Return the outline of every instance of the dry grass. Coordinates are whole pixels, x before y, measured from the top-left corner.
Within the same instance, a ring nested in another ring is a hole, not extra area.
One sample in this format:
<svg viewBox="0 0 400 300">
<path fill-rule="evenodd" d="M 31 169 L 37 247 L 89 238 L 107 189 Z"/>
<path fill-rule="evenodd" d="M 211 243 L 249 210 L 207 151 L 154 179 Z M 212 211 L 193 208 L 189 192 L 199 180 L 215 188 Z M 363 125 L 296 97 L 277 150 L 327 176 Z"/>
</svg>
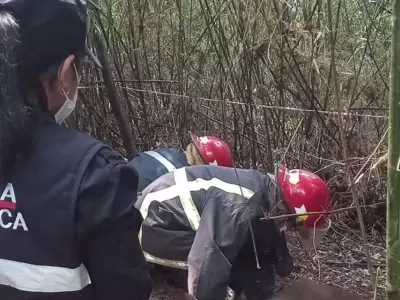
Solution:
<svg viewBox="0 0 400 300">
<path fill-rule="evenodd" d="M 391 19 L 391 4 L 387 1 L 339 0 L 332 1 L 332 18 L 333 38 L 329 39 L 327 3 L 321 0 L 286 1 L 280 0 L 175 0 L 97 1 L 92 9 L 90 42 L 108 67 L 106 71 L 97 70 L 89 61 L 85 66 L 79 105 L 69 125 L 92 134 L 131 158 L 136 152 L 164 146 L 183 147 L 190 140 L 186 131 L 221 136 L 231 145 L 235 160 L 240 167 L 271 170 L 274 162 L 283 160 L 291 167 L 311 169 L 324 178 L 333 192 L 335 209 L 354 205 L 355 196 L 363 206 L 386 201 L 386 145 Z M 385 206 L 361 209 L 367 235 L 385 234 Z M 335 220 L 344 236 L 360 229 L 356 212 L 347 212 L 337 216 Z M 334 46 L 336 77 L 333 82 L 331 45 Z M 352 197 L 349 182 L 350 172 L 355 191 Z M 339 98 L 339 112 L 334 98 Z M 345 142 L 341 143 L 340 128 Z M 338 88 L 335 96 L 334 87 L 336 83 Z"/>
</svg>

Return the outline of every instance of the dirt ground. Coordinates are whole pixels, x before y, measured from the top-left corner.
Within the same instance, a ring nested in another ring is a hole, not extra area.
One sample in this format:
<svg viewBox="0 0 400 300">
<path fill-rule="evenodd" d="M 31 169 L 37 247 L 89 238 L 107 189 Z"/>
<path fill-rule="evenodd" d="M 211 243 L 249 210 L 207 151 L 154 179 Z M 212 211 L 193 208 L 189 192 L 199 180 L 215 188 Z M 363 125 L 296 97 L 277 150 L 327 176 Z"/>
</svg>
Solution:
<svg viewBox="0 0 400 300">
<path fill-rule="evenodd" d="M 354 232 L 344 235 L 338 232 L 333 228 L 333 233 L 323 241 L 318 250 L 309 252 L 304 251 L 293 234 L 288 234 L 288 245 L 292 256 L 295 262 L 295 269 L 289 277 L 283 279 L 277 278 L 277 286 L 284 287 L 289 285 L 301 277 L 311 279 L 318 282 L 340 287 L 346 290 L 362 295 L 368 299 L 373 299 L 373 291 L 365 252 L 363 249 L 361 237 L 359 233 Z M 384 293 L 386 270 L 385 266 L 386 252 L 384 238 L 381 234 L 368 235 L 368 245 L 372 262 L 374 274 L 379 274 L 375 280 L 377 284 L 376 295 L 376 300 L 386 299 Z M 161 279 L 157 277 L 155 284 L 151 300 L 170 300 L 172 295 L 176 293 L 176 289 Z"/>
</svg>

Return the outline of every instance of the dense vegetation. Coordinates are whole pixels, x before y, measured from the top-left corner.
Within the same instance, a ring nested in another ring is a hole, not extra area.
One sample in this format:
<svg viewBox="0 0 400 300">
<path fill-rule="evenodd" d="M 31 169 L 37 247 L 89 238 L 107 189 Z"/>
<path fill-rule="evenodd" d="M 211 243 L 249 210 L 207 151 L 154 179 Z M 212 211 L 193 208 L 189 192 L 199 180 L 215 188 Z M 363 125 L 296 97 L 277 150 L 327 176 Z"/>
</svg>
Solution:
<svg viewBox="0 0 400 300">
<path fill-rule="evenodd" d="M 200 134 L 215 134 L 228 141 L 239 166 L 269 170 L 277 160 L 286 161 L 290 167 L 304 167 L 315 171 L 327 180 L 334 193 L 336 207 L 348 207 L 357 197 L 363 206 L 384 202 L 386 197 L 386 143 L 390 56 L 391 18 L 392 7 L 390 1 L 332 0 L 332 13 L 328 11 L 327 1 L 317 0 L 133 0 L 92 0 L 89 42 L 107 68 L 100 70 L 87 62 L 81 90 L 79 106 L 69 125 L 92 134 L 130 157 L 136 152 L 159 146 L 184 146 L 189 140 L 187 132 L 191 130 Z M 384 218 L 384 205 L 362 209 L 368 225 L 374 226 Z M 341 221 L 355 220 L 355 210 L 341 215 Z M 349 181 L 355 182 L 352 196 Z M 332 76 L 333 61 L 337 76 Z M 336 100 L 339 99 L 340 120 Z M 330 19 L 333 29 L 330 36 Z"/>
</svg>

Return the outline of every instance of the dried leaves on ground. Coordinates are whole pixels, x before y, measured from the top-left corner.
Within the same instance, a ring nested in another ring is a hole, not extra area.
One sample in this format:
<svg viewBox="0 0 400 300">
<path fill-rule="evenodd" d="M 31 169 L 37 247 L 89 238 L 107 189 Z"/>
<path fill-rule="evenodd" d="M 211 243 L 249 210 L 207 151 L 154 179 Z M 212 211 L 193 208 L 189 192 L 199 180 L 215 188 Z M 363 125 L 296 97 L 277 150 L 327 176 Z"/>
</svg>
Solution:
<svg viewBox="0 0 400 300">
<path fill-rule="evenodd" d="M 301 246 L 294 234 L 288 234 L 288 246 L 295 263 L 295 268 L 291 275 L 283 279 L 277 278 L 277 286 L 284 287 L 289 285 L 300 278 L 306 278 L 317 282 L 339 287 L 366 297 L 366 299 L 373 299 L 373 293 L 371 281 L 371 277 L 368 271 L 368 267 L 364 250 L 362 248 L 362 242 L 359 234 L 354 233 L 350 236 L 345 236 L 339 232 L 335 232 L 324 240 L 317 251 L 311 251 L 307 253 Z M 378 235 L 369 236 L 368 245 L 370 249 L 372 261 L 377 279 L 374 281 L 377 283 L 376 296 L 375 300 L 381 300 L 385 299 L 385 279 L 386 271 L 385 262 L 386 252 L 384 238 Z M 170 284 L 158 278 L 155 282 L 153 293 L 151 300 L 172 300 L 172 298 L 178 291 Z"/>
</svg>

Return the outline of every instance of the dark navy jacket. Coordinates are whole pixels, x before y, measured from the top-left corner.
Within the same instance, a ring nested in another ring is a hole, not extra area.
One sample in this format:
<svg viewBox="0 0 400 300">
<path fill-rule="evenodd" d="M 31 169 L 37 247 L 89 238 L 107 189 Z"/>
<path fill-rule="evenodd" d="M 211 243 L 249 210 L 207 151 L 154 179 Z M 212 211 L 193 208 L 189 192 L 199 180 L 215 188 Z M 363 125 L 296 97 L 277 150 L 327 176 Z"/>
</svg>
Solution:
<svg viewBox="0 0 400 300">
<path fill-rule="evenodd" d="M 150 184 L 158 178 L 167 173 L 175 169 L 187 166 L 189 166 L 186 156 L 184 152 L 177 149 L 169 148 L 158 148 L 153 150 L 145 152 L 139 153 L 137 155 L 130 163 L 137 171 L 139 175 L 138 192 L 142 191 Z"/>
<path fill-rule="evenodd" d="M 75 300 L 148 299 L 152 285 L 137 236 L 142 220 L 139 212 L 133 205 L 136 199 L 137 172 L 126 163 L 121 156 L 105 145 L 87 135 L 58 126 L 50 115 L 42 115 L 34 133 L 31 155 L 27 158 L 17 160 L 10 182 L 0 185 L 0 299 L 15 300 Z"/>
<path fill-rule="evenodd" d="M 198 165 L 176 169 L 162 176 L 149 185 L 142 193 L 135 204 L 144 218 L 139 236 L 146 260 L 152 263 L 178 269 L 188 269 L 188 290 L 196 299 L 203 300 L 224 299 L 228 284 L 234 291 L 239 292 L 243 290 L 249 300 L 263 300 L 268 298 L 274 287 L 274 270 L 281 276 L 287 276 L 294 266 L 286 244 L 285 235 L 281 233 L 278 220 L 270 221 L 260 221 L 264 214 L 279 214 L 277 208 L 282 200 L 276 186 L 269 176 L 256 170 L 238 169 L 209 165 Z M 262 268 L 257 270 L 253 242 L 257 249 L 257 257 Z M 250 233 L 250 224 L 252 224 L 253 238 Z"/>
</svg>

